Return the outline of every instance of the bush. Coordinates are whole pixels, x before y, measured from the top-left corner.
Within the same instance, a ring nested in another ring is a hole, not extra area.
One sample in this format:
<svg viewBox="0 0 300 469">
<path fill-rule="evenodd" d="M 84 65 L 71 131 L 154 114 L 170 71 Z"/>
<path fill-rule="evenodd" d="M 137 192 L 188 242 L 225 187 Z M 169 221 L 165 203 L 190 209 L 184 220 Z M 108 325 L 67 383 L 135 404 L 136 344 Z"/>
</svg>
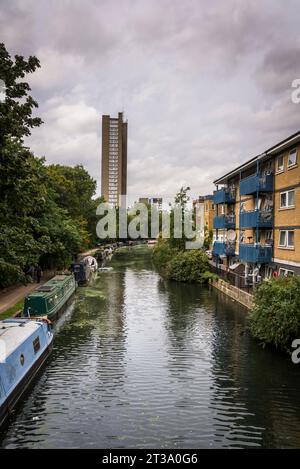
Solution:
<svg viewBox="0 0 300 469">
<path fill-rule="evenodd" d="M 164 271 L 167 267 L 168 262 L 178 253 L 178 249 L 172 248 L 166 240 L 160 239 L 156 245 L 153 249 L 152 258 L 155 265 L 160 271 Z"/>
<path fill-rule="evenodd" d="M 199 250 L 188 250 L 190 251 L 180 252 L 168 262 L 166 269 L 166 274 L 168 278 L 178 281 L 185 282 L 195 282 L 202 283 L 207 280 L 208 261 L 207 257 L 205 253 Z"/>
<path fill-rule="evenodd" d="M 251 333 L 265 345 L 272 345 L 283 351 L 292 352 L 291 343 L 296 338 L 300 338 L 300 277 L 296 276 L 295 277 L 274 279 L 270 281 L 265 282 L 256 290 L 254 298 L 254 306 L 248 317 Z"/>
<path fill-rule="evenodd" d="M 18 283 L 25 284 L 26 282 L 26 278 L 19 266 L 6 262 L 2 259 L 0 259 L 0 288 L 3 288 L 13 284 L 20 284 Z"/>
</svg>

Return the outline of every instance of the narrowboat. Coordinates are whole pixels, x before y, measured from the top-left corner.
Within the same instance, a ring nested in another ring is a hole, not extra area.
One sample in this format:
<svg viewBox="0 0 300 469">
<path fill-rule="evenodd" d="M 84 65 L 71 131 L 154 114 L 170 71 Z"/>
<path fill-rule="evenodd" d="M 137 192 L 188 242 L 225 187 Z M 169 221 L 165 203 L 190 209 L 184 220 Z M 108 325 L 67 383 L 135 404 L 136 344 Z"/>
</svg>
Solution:
<svg viewBox="0 0 300 469">
<path fill-rule="evenodd" d="M 89 283 L 92 272 L 90 266 L 86 263 L 82 261 L 79 261 L 79 262 L 71 264 L 71 271 L 73 272 L 75 279 L 78 284 L 78 285 L 83 286 L 87 285 Z"/>
<path fill-rule="evenodd" d="M 31 293 L 25 298 L 24 307 L 22 317 L 47 317 L 49 320 L 54 321 L 62 315 L 76 289 L 76 283 L 74 275 L 57 275 L 43 285 L 40 286 Z"/>
<path fill-rule="evenodd" d="M 83 262 L 89 266 L 92 272 L 96 272 L 98 268 L 98 263 L 95 257 L 91 256 L 88 256 L 83 258 Z"/>
<path fill-rule="evenodd" d="M 27 319 L 16 318 L 0 321 L 0 427 L 9 415 L 40 369 L 51 352 L 53 340 L 53 334 L 47 320 L 33 320 Z"/>
</svg>

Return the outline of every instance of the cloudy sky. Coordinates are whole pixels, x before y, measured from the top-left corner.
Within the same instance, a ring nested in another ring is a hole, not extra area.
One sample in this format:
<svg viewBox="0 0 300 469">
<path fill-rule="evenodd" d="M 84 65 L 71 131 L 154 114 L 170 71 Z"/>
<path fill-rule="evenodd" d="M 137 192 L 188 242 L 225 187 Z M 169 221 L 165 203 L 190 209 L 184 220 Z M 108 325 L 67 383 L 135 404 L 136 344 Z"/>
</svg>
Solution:
<svg viewBox="0 0 300 469">
<path fill-rule="evenodd" d="M 300 106 L 291 102 L 291 82 L 300 76 L 300 4 L 298 0 L 219 0 L 0 0 L 0 38 L 12 54 L 35 55 L 40 59 L 41 67 L 30 79 L 33 96 L 40 102 L 39 113 L 45 124 L 33 133 L 29 143 L 37 155 L 44 155 L 49 163 L 75 164 L 82 163 L 96 180 L 100 190 L 101 126 L 101 114 L 115 115 L 122 109 L 129 123 L 128 169 L 129 193 L 144 195 L 172 195 L 182 185 L 191 185 L 193 195 L 212 192 L 214 179 L 238 164 L 300 129 Z"/>
</svg>

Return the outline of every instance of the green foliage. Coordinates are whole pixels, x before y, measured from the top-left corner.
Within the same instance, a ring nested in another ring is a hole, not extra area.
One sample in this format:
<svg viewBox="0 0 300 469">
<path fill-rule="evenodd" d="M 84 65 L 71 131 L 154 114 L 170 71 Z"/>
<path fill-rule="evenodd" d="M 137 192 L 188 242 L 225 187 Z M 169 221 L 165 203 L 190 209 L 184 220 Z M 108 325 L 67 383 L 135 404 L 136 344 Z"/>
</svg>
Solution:
<svg viewBox="0 0 300 469">
<path fill-rule="evenodd" d="M 18 312 L 23 309 L 24 305 L 24 299 L 22 299 L 13 306 L 4 311 L 5 312 L 0 313 L 0 320 L 3 320 L 9 318 L 13 316 Z"/>
<path fill-rule="evenodd" d="M 154 246 L 152 257 L 154 264 L 163 275 L 170 279 L 182 282 L 192 282 L 203 283 L 207 281 L 214 276 L 208 270 L 208 260 L 206 254 L 200 250 L 192 250 L 184 251 L 172 248 L 167 240 L 160 240 L 155 247 Z"/>
<path fill-rule="evenodd" d="M 166 270 L 167 277 L 174 280 L 188 283 L 193 282 L 202 283 L 207 280 L 208 261 L 205 253 L 199 250 L 188 250 L 190 251 L 180 252 L 168 262 Z"/>
<path fill-rule="evenodd" d="M 29 136 L 32 128 L 41 125 L 42 121 L 37 117 L 32 117 L 32 112 L 34 108 L 38 107 L 37 102 L 28 94 L 30 90 L 28 83 L 22 81 L 26 74 L 34 72 L 40 65 L 39 60 L 35 57 L 30 56 L 26 61 L 23 56 L 16 55 L 14 62 L 11 58 L 3 43 L 0 43 L 0 78 L 4 81 L 6 89 L 6 97 L 5 101 L 0 103 L 0 146 L 3 145 L 5 137 L 12 136 L 21 141 L 24 136 Z"/>
<path fill-rule="evenodd" d="M 2 259 L 0 259 L 0 273 L 1 285 L 2 287 L 6 287 L 13 283 L 17 282 L 26 284 L 25 283 L 25 276 L 21 269 L 16 265 L 6 262 Z"/>
<path fill-rule="evenodd" d="M 175 207 L 182 209 L 182 238 L 174 238 L 174 207 L 170 214 L 171 222 L 170 239 L 160 239 L 154 248 L 152 257 L 155 265 L 161 273 L 170 279 L 182 282 L 192 282 L 203 283 L 214 277 L 209 271 L 208 259 L 206 254 L 201 250 L 185 250 L 186 243 L 187 239 L 184 235 L 184 213 L 189 197 L 186 193 L 191 189 L 188 187 L 184 188 L 182 187 L 175 197 Z"/>
<path fill-rule="evenodd" d="M 81 237 L 81 248 L 86 249 L 96 243 L 96 208 L 100 201 L 96 201 L 92 198 L 96 191 L 96 182 L 91 177 L 82 165 L 77 165 L 73 167 L 58 165 L 49 165 L 47 169 L 48 179 L 48 185 L 49 191 L 52 191 L 53 197 L 58 206 L 65 210 L 77 226 L 79 232 Z"/>
<path fill-rule="evenodd" d="M 211 248 L 213 237 L 213 230 L 209 230 L 207 226 L 205 226 L 204 229 L 204 243 L 203 245 L 204 249 L 209 250 Z"/>
<path fill-rule="evenodd" d="M 62 268 L 67 267 L 74 255 L 96 242 L 96 211 L 97 201 L 93 200 L 96 187 L 96 183 L 82 166 L 71 167 L 56 165 L 46 167 L 44 159 L 35 157 L 23 143 L 23 138 L 30 135 L 32 129 L 42 123 L 41 119 L 31 116 L 38 104 L 29 94 L 31 87 L 23 80 L 27 73 L 32 73 L 40 66 L 37 58 L 31 57 L 27 60 L 17 55 L 13 60 L 6 50 L 4 44 L 0 44 L 0 79 L 4 80 L 6 88 L 6 100 L 0 103 L 0 288 L 25 281 L 24 273 L 28 267 L 41 262 L 42 267 Z"/>
<path fill-rule="evenodd" d="M 205 271 L 202 275 L 202 279 L 204 282 L 208 282 L 209 280 L 216 281 L 220 278 L 217 274 L 215 274 L 208 270 L 209 271 Z"/>
<path fill-rule="evenodd" d="M 177 249 L 171 247 L 167 240 L 159 239 L 158 243 L 156 245 L 153 249 L 152 256 L 153 261 L 158 270 L 164 271 L 167 267 L 168 263 L 177 255 L 178 251 Z"/>
<path fill-rule="evenodd" d="M 185 237 L 184 230 L 184 213 L 186 209 L 187 204 L 190 198 L 188 195 L 188 191 L 190 191 L 190 187 L 181 187 L 179 191 L 175 196 L 174 202 L 176 208 L 180 208 L 182 213 L 182 221 L 181 225 L 182 235 L 180 238 L 173 237 L 175 236 L 174 229 L 174 206 L 170 213 L 170 234 L 169 243 L 171 247 L 184 251 L 186 242 L 189 240 Z"/>
<path fill-rule="evenodd" d="M 254 298 L 254 306 L 248 317 L 250 329 L 253 335 L 262 342 L 263 345 L 272 345 L 279 349 L 287 352 L 291 352 L 291 345 L 293 340 L 300 337 L 300 276 L 274 279 L 264 282 L 257 288 Z"/>
</svg>

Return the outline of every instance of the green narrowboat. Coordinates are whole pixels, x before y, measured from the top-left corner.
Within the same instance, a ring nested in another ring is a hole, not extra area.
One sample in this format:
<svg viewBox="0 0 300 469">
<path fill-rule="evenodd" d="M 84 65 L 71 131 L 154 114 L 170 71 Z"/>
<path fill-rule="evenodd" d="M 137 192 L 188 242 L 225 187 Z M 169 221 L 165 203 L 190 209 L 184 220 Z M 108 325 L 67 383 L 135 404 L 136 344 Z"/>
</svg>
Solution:
<svg viewBox="0 0 300 469">
<path fill-rule="evenodd" d="M 57 275 L 43 285 L 40 286 L 25 298 L 23 313 L 23 317 L 42 317 L 46 316 L 49 320 L 53 321 L 59 318 L 63 313 L 67 306 L 70 299 L 74 293 L 77 285 L 75 280 L 74 275 Z"/>
</svg>

